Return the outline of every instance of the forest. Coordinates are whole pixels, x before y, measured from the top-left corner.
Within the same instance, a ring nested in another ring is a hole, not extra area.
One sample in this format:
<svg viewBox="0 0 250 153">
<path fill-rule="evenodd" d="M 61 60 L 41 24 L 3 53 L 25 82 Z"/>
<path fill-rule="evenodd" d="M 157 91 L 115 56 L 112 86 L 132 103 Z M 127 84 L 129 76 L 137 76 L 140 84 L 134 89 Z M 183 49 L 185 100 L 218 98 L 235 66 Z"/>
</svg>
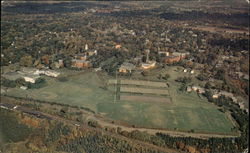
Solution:
<svg viewBox="0 0 250 153">
<path fill-rule="evenodd" d="M 9 152 L 13 151 L 17 149 L 21 152 L 52 152 L 57 153 L 61 152 L 84 153 L 113 153 L 123 152 L 131 153 L 129 152 L 140 153 L 161 153 L 157 149 L 148 147 L 143 145 L 139 143 L 134 143 L 126 138 L 116 135 L 112 133 L 102 132 L 93 128 L 86 128 L 88 129 L 78 128 L 61 122 L 55 121 L 48 121 L 40 119 L 25 115 L 20 115 L 16 113 L 0 108 L 0 115 L 1 119 L 0 122 L 5 122 L 0 125 L 0 130 L 5 133 L 1 136 L 4 142 L 0 141 L 0 151 L 5 152 Z M 13 145 L 16 146 L 12 148 L 8 147 L 8 142 L 18 142 L 24 145 Z M 15 131 L 21 131 L 19 130 L 23 131 L 18 133 Z M 11 130 L 7 129 L 12 126 Z"/>
<path fill-rule="evenodd" d="M 209 20 L 215 22 L 213 21 L 223 22 L 230 23 L 228 24 L 234 25 L 248 27 L 249 23 L 248 17 L 250 16 L 246 13 L 238 13 L 227 15 L 229 14 L 213 13 L 212 12 L 206 13 L 202 11 L 195 11 L 193 10 L 189 12 L 185 11 L 184 11 L 178 14 L 179 13 L 175 13 L 169 12 L 171 13 L 163 13 L 159 16 L 166 19 L 167 20 L 180 20 L 184 21 L 188 20 L 193 21 L 198 21 L 209 22 Z"/>
<path fill-rule="evenodd" d="M 70 13 L 84 11 L 86 8 L 95 6 L 102 7 L 106 8 L 106 5 L 95 3 L 95 4 L 87 2 L 80 1 L 78 2 L 74 1 L 76 2 L 72 2 L 50 3 L 51 4 L 46 3 L 36 2 L 32 2 L 16 3 L 15 5 L 11 5 L 3 8 L 3 11 L 10 13 L 19 14 L 53 14 Z"/>
</svg>

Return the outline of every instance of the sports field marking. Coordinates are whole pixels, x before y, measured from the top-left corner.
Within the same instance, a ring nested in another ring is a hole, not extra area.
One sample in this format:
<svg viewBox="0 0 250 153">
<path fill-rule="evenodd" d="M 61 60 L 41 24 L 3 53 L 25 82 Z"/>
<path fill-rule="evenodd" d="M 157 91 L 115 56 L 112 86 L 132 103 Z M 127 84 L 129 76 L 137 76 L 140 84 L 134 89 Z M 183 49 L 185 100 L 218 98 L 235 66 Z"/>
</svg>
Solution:
<svg viewBox="0 0 250 153">
<path fill-rule="evenodd" d="M 120 100 L 123 100 L 137 102 L 159 102 L 169 104 L 171 104 L 171 100 L 169 98 L 163 97 L 146 96 L 133 95 L 121 95 L 120 98 Z"/>
<path fill-rule="evenodd" d="M 169 95 L 168 90 L 160 89 L 149 89 L 145 88 L 131 87 L 123 87 L 123 85 L 120 89 L 120 92 L 136 93 L 149 94 L 164 95 Z"/>
<path fill-rule="evenodd" d="M 120 84 L 125 85 L 135 85 L 142 86 L 157 87 L 166 88 L 167 86 L 165 82 L 148 81 L 138 80 L 130 80 L 122 79 L 120 82 Z M 117 81 L 114 79 L 110 79 L 109 81 L 108 79 L 108 84 L 117 84 Z"/>
</svg>

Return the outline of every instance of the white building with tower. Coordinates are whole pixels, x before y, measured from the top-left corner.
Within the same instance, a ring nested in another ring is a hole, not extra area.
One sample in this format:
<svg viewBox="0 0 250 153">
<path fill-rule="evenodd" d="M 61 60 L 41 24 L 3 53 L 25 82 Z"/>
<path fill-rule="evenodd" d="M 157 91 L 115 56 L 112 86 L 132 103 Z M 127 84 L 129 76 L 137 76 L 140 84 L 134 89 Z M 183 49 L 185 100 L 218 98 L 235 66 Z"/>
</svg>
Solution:
<svg viewBox="0 0 250 153">
<path fill-rule="evenodd" d="M 88 49 L 88 44 L 85 44 L 85 51 L 89 50 Z"/>
</svg>

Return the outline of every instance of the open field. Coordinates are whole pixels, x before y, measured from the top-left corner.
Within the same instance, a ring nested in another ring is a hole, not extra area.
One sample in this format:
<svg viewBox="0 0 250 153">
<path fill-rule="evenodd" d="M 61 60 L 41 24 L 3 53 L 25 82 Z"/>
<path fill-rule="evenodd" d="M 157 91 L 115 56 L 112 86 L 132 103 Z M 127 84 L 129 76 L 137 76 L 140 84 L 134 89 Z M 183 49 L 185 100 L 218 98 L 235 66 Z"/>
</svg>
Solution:
<svg viewBox="0 0 250 153">
<path fill-rule="evenodd" d="M 155 128 L 183 131 L 188 131 L 193 130 L 196 132 L 233 134 L 235 132 L 231 130 L 233 126 L 232 122 L 222 112 L 218 111 L 218 108 L 210 103 L 209 104 L 205 98 L 201 98 L 195 93 L 182 93 L 176 92 L 180 85 L 173 80 L 179 76 L 181 72 L 174 71 L 176 67 L 166 68 L 163 73 L 168 72 L 170 75 L 168 82 L 171 86 L 167 89 L 171 98 L 171 104 L 163 102 L 154 102 L 154 99 L 147 98 L 147 102 L 139 101 L 138 97 L 124 97 L 121 93 L 121 100 L 114 102 L 115 85 L 113 84 L 106 87 L 108 88 L 103 88 L 108 80 L 113 79 L 103 73 L 99 75 L 95 72 L 80 73 L 79 75 L 73 75 L 68 77 L 68 81 L 64 82 L 61 82 L 53 78 L 46 78 L 47 84 L 44 88 L 24 90 L 17 88 L 10 88 L 7 94 L 10 95 L 24 97 L 30 97 L 37 99 L 66 104 L 87 107 L 110 118 L 121 122 L 125 124 L 135 125 L 140 127 Z M 157 79 L 150 76 L 152 80 Z M 134 76 L 140 78 L 141 76 Z"/>
<path fill-rule="evenodd" d="M 247 29 L 243 30 L 245 29 L 236 29 L 222 28 L 218 27 L 206 26 L 199 26 L 195 27 L 187 27 L 190 28 L 198 30 L 207 31 L 215 33 L 225 32 L 226 33 L 231 33 L 242 34 L 246 33 L 245 34 L 249 35 L 249 31 Z"/>
<path fill-rule="evenodd" d="M 121 86 L 120 91 L 120 92 L 135 93 L 149 94 L 164 95 L 169 95 L 168 90 L 164 89 L 166 90 L 160 89 L 149 89 L 145 88 L 133 87 L 125 87 Z"/>
</svg>

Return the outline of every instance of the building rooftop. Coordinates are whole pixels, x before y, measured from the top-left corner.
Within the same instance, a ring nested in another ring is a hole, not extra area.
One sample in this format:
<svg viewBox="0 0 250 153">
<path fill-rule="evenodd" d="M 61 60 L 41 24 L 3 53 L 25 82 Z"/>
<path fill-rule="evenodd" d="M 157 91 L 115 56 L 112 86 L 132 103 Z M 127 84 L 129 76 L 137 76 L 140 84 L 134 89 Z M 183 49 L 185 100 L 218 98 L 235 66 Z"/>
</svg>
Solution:
<svg viewBox="0 0 250 153">
<path fill-rule="evenodd" d="M 184 55 L 188 55 L 190 53 L 188 52 L 173 52 L 172 55 L 177 56 Z"/>
<path fill-rule="evenodd" d="M 27 77 L 35 79 L 40 78 L 40 75 L 34 74 L 26 74 L 22 77 Z"/>
<path fill-rule="evenodd" d="M 131 63 L 125 62 L 119 67 L 122 69 L 132 70 L 135 69 L 135 65 Z"/>
<path fill-rule="evenodd" d="M 72 62 L 85 63 L 89 63 L 91 61 L 77 59 L 73 59 Z"/>
</svg>

